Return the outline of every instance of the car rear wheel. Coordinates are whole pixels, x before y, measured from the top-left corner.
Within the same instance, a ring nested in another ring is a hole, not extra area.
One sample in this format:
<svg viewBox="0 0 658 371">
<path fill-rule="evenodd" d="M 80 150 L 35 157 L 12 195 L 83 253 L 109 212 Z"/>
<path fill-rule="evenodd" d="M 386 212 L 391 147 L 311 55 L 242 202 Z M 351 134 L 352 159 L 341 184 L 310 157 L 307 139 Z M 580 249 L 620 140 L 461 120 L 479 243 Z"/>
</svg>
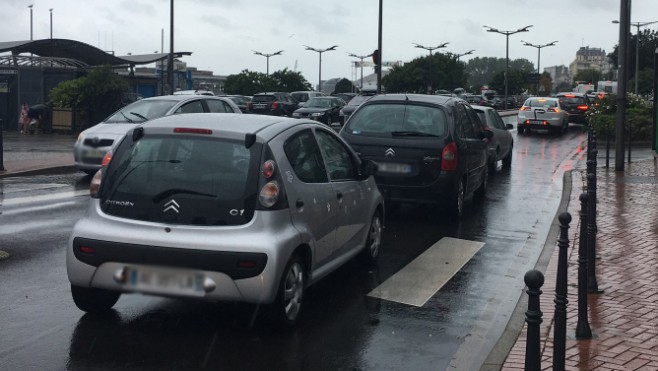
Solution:
<svg viewBox="0 0 658 371">
<path fill-rule="evenodd" d="M 475 196 L 480 199 L 484 198 L 486 194 L 488 186 L 489 171 L 489 167 L 484 167 L 483 176 L 482 174 L 483 178 L 480 186 L 475 192 Z"/>
<path fill-rule="evenodd" d="M 274 303 L 273 312 L 278 323 L 286 327 L 292 327 L 296 323 L 302 308 L 302 302 L 306 275 L 302 259 L 297 255 L 293 255 L 288 262 L 284 271 L 279 285 L 277 297 Z"/>
<path fill-rule="evenodd" d="M 456 193 L 453 198 L 450 202 L 449 207 L 449 214 L 458 219 L 462 217 L 463 213 L 464 200 L 465 196 L 465 188 L 464 181 L 462 180 L 458 182 Z"/>
<path fill-rule="evenodd" d="M 504 168 L 510 168 L 512 163 L 513 147 L 514 146 L 511 146 L 508 152 L 504 158 L 503 157 L 502 163 Z"/>
<path fill-rule="evenodd" d="M 380 252 L 381 241 L 382 235 L 382 220 L 381 215 L 378 210 L 373 216 L 369 229 L 367 238 L 366 245 L 362 251 L 362 257 L 364 261 L 368 264 L 372 264 L 376 263 L 378 257 Z"/>
<path fill-rule="evenodd" d="M 523 135 L 525 131 L 525 128 L 524 127 L 519 125 L 518 127 L 517 125 L 517 130 L 518 134 Z"/>
<path fill-rule="evenodd" d="M 106 311 L 112 308 L 116 303 L 121 295 L 120 292 L 102 289 L 76 286 L 71 284 L 71 290 L 73 301 L 80 310 L 92 313 L 98 313 Z"/>
</svg>

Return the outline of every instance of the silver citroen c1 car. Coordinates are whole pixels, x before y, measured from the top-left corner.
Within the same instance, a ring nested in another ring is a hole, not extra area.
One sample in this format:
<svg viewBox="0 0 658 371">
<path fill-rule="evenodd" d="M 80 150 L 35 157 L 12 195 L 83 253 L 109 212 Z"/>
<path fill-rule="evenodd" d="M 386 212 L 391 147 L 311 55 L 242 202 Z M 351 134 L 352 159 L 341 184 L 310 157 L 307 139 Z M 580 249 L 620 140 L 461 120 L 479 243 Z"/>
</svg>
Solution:
<svg viewBox="0 0 658 371">
<path fill-rule="evenodd" d="M 130 130 L 120 144 L 104 158 L 103 167 L 93 178 L 90 186 L 91 198 L 86 215 L 76 223 L 71 234 L 67 254 L 67 268 L 74 303 L 83 311 L 96 312 L 110 309 L 124 292 L 211 300 L 269 304 L 276 319 L 288 327 L 295 323 L 301 310 L 303 293 L 306 288 L 357 255 L 371 263 L 379 257 L 385 204 L 373 177 L 378 165 L 369 160 L 363 160 L 331 129 L 315 121 L 270 116 L 223 114 L 190 114 L 164 117 Z"/>
</svg>

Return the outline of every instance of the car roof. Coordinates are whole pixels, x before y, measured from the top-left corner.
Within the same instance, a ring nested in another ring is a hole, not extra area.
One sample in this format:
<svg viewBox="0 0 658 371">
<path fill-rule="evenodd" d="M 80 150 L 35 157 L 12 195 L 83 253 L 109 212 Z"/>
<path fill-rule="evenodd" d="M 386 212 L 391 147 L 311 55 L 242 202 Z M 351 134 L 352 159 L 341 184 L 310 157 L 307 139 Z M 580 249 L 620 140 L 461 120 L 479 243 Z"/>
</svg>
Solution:
<svg viewBox="0 0 658 371">
<path fill-rule="evenodd" d="M 140 99 L 139 101 L 162 100 L 180 101 L 203 98 L 204 99 L 223 98 L 216 96 L 210 96 L 198 94 L 178 94 L 176 95 L 167 95 L 157 96 Z"/>
<path fill-rule="evenodd" d="M 576 92 L 560 92 L 556 94 L 556 97 L 570 95 L 576 96 L 583 97 L 587 94 L 584 93 Z"/>
<path fill-rule="evenodd" d="M 265 115 L 252 115 L 232 113 L 188 113 L 190 114 L 165 116 L 148 121 L 143 126 L 146 132 L 152 131 L 158 133 L 171 133 L 173 128 L 186 128 L 207 129 L 212 130 L 214 136 L 219 136 L 231 139 L 235 139 L 244 140 L 246 134 L 255 134 L 264 142 L 268 141 L 286 129 L 294 126 L 306 124 L 311 124 L 319 126 L 324 125 L 310 120 L 289 118 L 285 117 Z"/>
<path fill-rule="evenodd" d="M 363 104 L 368 104 L 385 101 L 399 102 L 410 101 L 435 104 L 442 105 L 453 105 L 457 101 L 463 101 L 463 99 L 458 98 L 450 96 L 440 95 L 409 94 L 383 94 L 374 96 Z"/>
<path fill-rule="evenodd" d="M 475 110 L 479 110 L 483 111 L 494 110 L 492 107 L 477 105 L 471 105 L 471 107 Z"/>
</svg>

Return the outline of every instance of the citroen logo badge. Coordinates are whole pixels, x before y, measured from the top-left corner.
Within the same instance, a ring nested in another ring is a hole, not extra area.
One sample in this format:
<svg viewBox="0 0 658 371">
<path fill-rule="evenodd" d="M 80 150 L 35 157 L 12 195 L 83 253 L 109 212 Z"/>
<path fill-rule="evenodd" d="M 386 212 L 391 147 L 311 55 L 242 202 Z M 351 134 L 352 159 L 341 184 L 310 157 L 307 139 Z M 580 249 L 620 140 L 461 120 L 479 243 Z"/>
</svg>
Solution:
<svg viewBox="0 0 658 371">
<path fill-rule="evenodd" d="M 173 199 L 165 203 L 163 212 L 165 213 L 171 210 L 178 214 L 179 214 L 179 211 L 180 205 Z"/>
<path fill-rule="evenodd" d="M 393 156 L 393 157 L 395 156 L 395 152 L 392 148 L 388 148 L 385 152 L 385 155 L 388 156 Z"/>
</svg>

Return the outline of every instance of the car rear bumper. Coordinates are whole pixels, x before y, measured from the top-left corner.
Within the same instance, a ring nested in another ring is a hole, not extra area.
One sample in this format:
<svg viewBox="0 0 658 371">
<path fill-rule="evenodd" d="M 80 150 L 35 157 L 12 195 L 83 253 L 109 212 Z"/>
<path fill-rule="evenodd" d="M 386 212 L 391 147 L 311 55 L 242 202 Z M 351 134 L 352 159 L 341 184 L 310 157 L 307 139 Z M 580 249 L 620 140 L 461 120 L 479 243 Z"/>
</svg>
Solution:
<svg viewBox="0 0 658 371">
<path fill-rule="evenodd" d="M 397 185 L 387 184 L 381 180 L 377 180 L 378 187 L 386 202 L 396 202 L 420 204 L 432 203 L 436 204 L 450 201 L 455 195 L 457 174 L 453 172 L 442 172 L 438 179 L 434 182 L 428 185 L 421 186 L 413 185 Z"/>
</svg>

